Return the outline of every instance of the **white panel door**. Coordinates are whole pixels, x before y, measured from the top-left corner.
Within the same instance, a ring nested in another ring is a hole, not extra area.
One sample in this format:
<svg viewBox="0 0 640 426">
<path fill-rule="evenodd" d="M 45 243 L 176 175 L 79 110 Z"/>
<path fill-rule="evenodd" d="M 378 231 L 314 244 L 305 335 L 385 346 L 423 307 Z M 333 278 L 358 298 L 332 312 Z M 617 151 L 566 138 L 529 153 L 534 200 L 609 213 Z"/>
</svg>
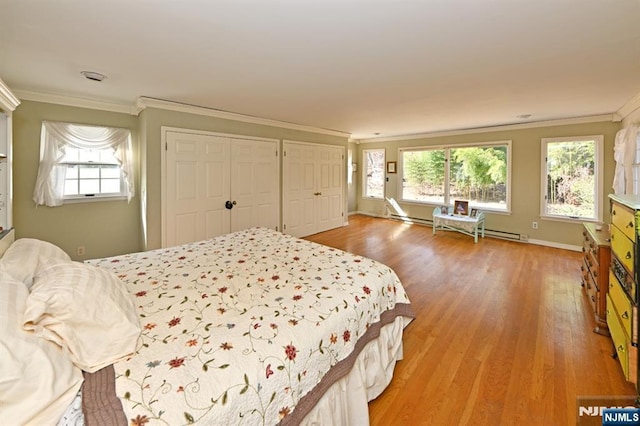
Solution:
<svg viewBox="0 0 640 426">
<path fill-rule="evenodd" d="M 316 179 L 317 207 L 316 212 L 317 216 L 316 221 L 317 227 L 315 232 L 320 232 L 342 226 L 344 220 L 343 213 L 344 208 L 343 185 L 344 181 L 343 177 L 344 163 L 344 148 L 332 146 L 316 146 Z"/>
<path fill-rule="evenodd" d="M 206 135 L 176 132 L 166 132 L 166 166 L 165 215 L 165 239 L 164 246 L 172 246 L 214 237 L 229 232 L 230 226 L 230 211 L 225 208 L 225 201 L 230 199 L 229 138 Z"/>
<path fill-rule="evenodd" d="M 342 226 L 344 219 L 344 148 L 340 147 L 323 145 L 298 143 L 287 141 L 283 144 L 283 225 L 286 226 L 283 231 L 294 236 L 301 237 Z"/>
<path fill-rule="evenodd" d="M 231 232 L 257 226 L 277 229 L 279 220 L 279 183 L 277 142 L 234 138 L 231 142 L 231 200 L 234 202 L 231 215 Z"/>
<path fill-rule="evenodd" d="M 283 222 L 287 227 L 283 231 L 291 235 L 298 237 L 310 235 L 316 232 L 316 192 L 315 185 L 316 175 L 315 146 L 307 144 L 298 144 L 285 142 L 283 146 Z"/>
</svg>

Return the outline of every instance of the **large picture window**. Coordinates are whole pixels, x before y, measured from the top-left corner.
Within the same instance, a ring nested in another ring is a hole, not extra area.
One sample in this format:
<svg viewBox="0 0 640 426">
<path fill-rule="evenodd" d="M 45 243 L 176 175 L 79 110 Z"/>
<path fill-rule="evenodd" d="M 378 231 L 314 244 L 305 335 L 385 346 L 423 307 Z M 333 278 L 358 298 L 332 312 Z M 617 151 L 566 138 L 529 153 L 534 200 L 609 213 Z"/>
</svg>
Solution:
<svg viewBox="0 0 640 426">
<path fill-rule="evenodd" d="M 363 177 L 364 187 L 363 197 L 384 198 L 385 170 L 385 149 L 368 149 L 363 151 Z"/>
<path fill-rule="evenodd" d="M 593 136 L 561 138 L 542 138 L 542 186 L 541 216 L 546 217 L 580 221 L 589 220 L 602 221 L 602 205 L 601 201 L 603 188 L 602 175 L 602 161 L 603 135 Z"/>
<path fill-rule="evenodd" d="M 403 201 L 432 204 L 452 204 L 455 199 L 468 200 L 471 206 L 486 210 L 510 211 L 510 155 L 511 141 L 491 143 L 461 146 L 449 146 L 433 148 L 404 148 L 400 150 L 400 168 L 402 175 L 402 183 L 400 197 Z"/>
</svg>

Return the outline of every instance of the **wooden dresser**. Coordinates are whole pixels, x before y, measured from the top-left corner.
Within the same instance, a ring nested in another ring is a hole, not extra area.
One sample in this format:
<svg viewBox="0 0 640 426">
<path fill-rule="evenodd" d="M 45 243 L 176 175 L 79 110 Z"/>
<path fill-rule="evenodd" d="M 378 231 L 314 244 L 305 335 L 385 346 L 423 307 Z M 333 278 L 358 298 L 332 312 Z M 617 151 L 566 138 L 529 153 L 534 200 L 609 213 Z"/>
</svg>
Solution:
<svg viewBox="0 0 640 426">
<path fill-rule="evenodd" d="M 583 223 L 583 245 L 582 250 L 584 255 L 581 268 L 582 272 L 582 286 L 585 292 L 595 314 L 595 319 L 596 325 L 594 332 L 605 335 L 609 335 L 606 318 L 606 296 L 609 286 L 609 271 L 611 259 L 610 240 L 610 235 L 606 227 L 600 230 L 596 229 L 596 225 L 592 223 Z"/>
<path fill-rule="evenodd" d="M 613 343 L 616 355 L 627 380 L 638 385 L 638 335 L 637 284 L 640 274 L 638 262 L 640 258 L 639 246 L 640 214 L 640 196 L 610 195 L 612 224 L 611 225 L 611 266 L 606 306 L 606 319 Z"/>
</svg>

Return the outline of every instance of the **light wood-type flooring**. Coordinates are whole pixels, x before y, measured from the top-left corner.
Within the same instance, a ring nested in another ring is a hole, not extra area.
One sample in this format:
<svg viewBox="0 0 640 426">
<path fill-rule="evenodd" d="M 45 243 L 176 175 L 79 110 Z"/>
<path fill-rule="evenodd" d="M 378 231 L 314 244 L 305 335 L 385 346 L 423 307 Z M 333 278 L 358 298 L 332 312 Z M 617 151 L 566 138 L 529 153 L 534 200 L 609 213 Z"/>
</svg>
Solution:
<svg viewBox="0 0 640 426">
<path fill-rule="evenodd" d="M 593 314 L 580 285 L 581 253 L 577 252 L 491 238 L 480 239 L 475 245 L 472 238 L 455 232 L 442 231 L 433 236 L 431 227 L 405 224 L 398 221 L 356 215 L 349 217 L 349 226 L 314 235 L 307 239 L 375 259 L 392 267 L 400 277 L 412 303 L 417 318 L 404 330 L 404 359 L 397 364 L 392 382 L 382 395 L 370 403 L 370 423 L 377 425 L 576 425 L 578 396 L 635 396 L 634 386 L 625 380 L 618 362 L 611 357 L 612 347 L 610 338 L 591 332 L 595 325 Z"/>
</svg>

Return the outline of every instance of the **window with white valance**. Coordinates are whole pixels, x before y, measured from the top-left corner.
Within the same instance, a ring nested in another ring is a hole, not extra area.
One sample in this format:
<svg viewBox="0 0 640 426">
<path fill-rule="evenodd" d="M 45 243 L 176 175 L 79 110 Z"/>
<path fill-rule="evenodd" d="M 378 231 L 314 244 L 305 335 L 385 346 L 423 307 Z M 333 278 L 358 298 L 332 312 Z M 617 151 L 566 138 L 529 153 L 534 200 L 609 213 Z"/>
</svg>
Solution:
<svg viewBox="0 0 640 426">
<path fill-rule="evenodd" d="M 61 206 L 65 200 L 126 197 L 129 202 L 135 194 L 134 183 L 131 134 L 128 129 L 45 121 L 41 125 L 40 162 L 33 198 L 36 205 Z"/>
</svg>

